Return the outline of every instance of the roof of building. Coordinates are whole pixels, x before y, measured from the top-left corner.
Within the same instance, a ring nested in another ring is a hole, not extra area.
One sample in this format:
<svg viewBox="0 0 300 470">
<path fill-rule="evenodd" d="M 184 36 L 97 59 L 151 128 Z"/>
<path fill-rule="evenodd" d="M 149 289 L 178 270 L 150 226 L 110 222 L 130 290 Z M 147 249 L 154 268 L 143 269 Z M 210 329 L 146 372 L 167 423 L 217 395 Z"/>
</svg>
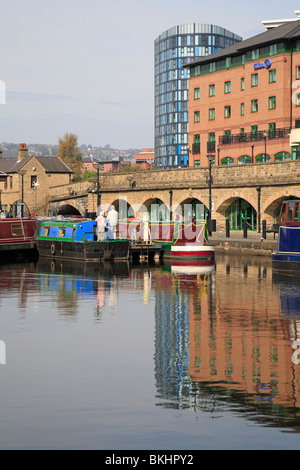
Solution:
<svg viewBox="0 0 300 470">
<path fill-rule="evenodd" d="M 300 38 L 300 19 L 291 23 L 287 23 L 270 29 L 250 38 L 227 47 L 208 56 L 201 57 L 183 66 L 184 67 L 189 67 L 210 62 L 230 56 L 242 54 L 247 50 L 255 48 L 262 45 L 270 44 L 279 42 L 280 40 Z"/>
<path fill-rule="evenodd" d="M 47 173 L 74 173 L 62 160 L 57 157 L 36 157 L 34 156 L 45 169 Z M 7 173 L 15 173 L 19 171 L 33 156 L 28 156 L 30 157 L 25 157 L 20 160 L 16 158 L 4 158 L 0 159 L 0 171 Z"/>
</svg>

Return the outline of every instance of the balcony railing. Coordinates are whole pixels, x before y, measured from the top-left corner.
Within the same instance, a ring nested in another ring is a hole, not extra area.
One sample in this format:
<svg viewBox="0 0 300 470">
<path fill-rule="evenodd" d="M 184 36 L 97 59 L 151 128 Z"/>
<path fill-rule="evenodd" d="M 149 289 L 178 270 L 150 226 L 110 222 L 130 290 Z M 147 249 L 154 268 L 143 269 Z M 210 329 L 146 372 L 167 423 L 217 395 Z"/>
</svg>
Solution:
<svg viewBox="0 0 300 470">
<path fill-rule="evenodd" d="M 207 153 L 213 153 L 215 152 L 215 148 L 216 142 L 214 141 L 211 141 L 207 142 Z"/>
<path fill-rule="evenodd" d="M 194 143 L 192 146 L 192 153 L 195 154 L 200 154 L 200 143 Z"/>
<path fill-rule="evenodd" d="M 219 145 L 233 144 L 256 141 L 267 139 L 269 140 L 274 139 L 287 138 L 290 133 L 290 128 L 280 128 L 275 130 L 267 131 L 260 131 L 247 133 L 243 133 L 231 135 L 224 135 L 219 137 Z"/>
</svg>

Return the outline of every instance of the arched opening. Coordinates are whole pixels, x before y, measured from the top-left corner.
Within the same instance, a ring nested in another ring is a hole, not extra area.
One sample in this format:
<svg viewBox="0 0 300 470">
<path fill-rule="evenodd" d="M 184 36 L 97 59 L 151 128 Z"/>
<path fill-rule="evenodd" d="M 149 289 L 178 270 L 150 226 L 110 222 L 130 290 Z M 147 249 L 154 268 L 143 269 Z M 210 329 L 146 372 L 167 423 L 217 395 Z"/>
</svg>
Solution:
<svg viewBox="0 0 300 470">
<path fill-rule="evenodd" d="M 144 203 L 145 208 L 146 207 L 149 214 L 149 221 L 152 222 L 156 222 L 169 221 L 170 219 L 170 213 L 169 209 L 165 203 L 160 199 L 156 198 Z"/>
<path fill-rule="evenodd" d="M 252 163 L 252 158 L 250 156 L 246 155 L 241 155 L 243 156 L 238 157 L 238 164 L 248 164 Z"/>
<path fill-rule="evenodd" d="M 261 163 L 270 162 L 270 156 L 269 154 L 261 153 L 262 154 L 258 154 L 255 158 L 255 162 L 257 163 Z"/>
<path fill-rule="evenodd" d="M 73 206 L 69 204 L 65 204 L 61 206 L 60 206 L 57 211 L 57 215 L 68 216 L 82 216 L 82 214 Z"/>
<path fill-rule="evenodd" d="M 274 155 L 274 160 L 275 162 L 280 161 L 287 161 L 291 160 L 291 154 L 289 152 L 283 151 L 281 152 L 279 152 Z"/>
<path fill-rule="evenodd" d="M 192 221 L 203 220 L 207 220 L 208 214 L 208 210 L 204 204 L 198 199 L 194 198 L 189 198 L 182 202 L 178 208 L 181 213 L 183 221 L 187 221 L 194 220 Z M 178 213 L 178 211 L 175 212 Z"/>
<path fill-rule="evenodd" d="M 226 157 L 221 159 L 221 163 L 222 167 L 224 165 L 234 165 L 234 158 L 232 157 Z"/>
<path fill-rule="evenodd" d="M 119 199 L 114 205 L 116 210 L 118 211 L 119 216 L 119 220 L 123 220 L 134 217 L 134 211 L 130 204 L 125 200 L 123 199 Z"/>
<path fill-rule="evenodd" d="M 256 211 L 250 203 L 243 199 L 239 198 L 234 201 L 227 209 L 225 215 L 226 219 L 229 219 L 230 223 L 230 230 L 243 230 L 243 221 L 246 220 L 247 224 L 247 228 L 250 230 L 256 230 L 257 220 L 257 215 Z"/>
</svg>

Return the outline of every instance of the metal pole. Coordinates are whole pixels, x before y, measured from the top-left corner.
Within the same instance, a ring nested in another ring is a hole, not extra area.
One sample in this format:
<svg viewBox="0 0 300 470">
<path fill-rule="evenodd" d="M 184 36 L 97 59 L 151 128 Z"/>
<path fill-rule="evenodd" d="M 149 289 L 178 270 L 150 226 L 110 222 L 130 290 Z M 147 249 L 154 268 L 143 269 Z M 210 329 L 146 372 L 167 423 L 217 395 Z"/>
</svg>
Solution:
<svg viewBox="0 0 300 470">
<path fill-rule="evenodd" d="M 22 178 L 21 195 L 21 200 L 22 198 L 21 205 L 21 218 L 23 218 L 24 214 L 24 192 L 23 179 L 24 175 L 22 173 L 21 178 Z"/>
<path fill-rule="evenodd" d="M 173 192 L 172 188 L 170 191 L 169 189 L 170 201 L 170 221 L 174 220 L 173 219 L 172 204 L 172 200 Z"/>
<path fill-rule="evenodd" d="M 97 211 L 100 206 L 101 202 L 100 189 L 99 172 L 99 168 L 97 168 Z"/>
<path fill-rule="evenodd" d="M 261 233 L 261 216 L 260 209 L 261 193 L 261 188 L 260 186 L 256 188 L 258 193 L 258 233 Z"/>
</svg>

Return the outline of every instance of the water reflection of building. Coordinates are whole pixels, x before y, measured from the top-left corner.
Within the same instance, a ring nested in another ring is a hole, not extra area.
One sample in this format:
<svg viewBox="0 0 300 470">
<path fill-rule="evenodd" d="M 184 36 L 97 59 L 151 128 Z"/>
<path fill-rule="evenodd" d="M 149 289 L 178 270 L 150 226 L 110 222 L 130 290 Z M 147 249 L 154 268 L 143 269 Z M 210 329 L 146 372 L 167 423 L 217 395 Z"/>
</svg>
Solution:
<svg viewBox="0 0 300 470">
<path fill-rule="evenodd" d="M 156 334 L 155 364 L 158 395 L 162 400 L 170 400 L 167 406 L 199 406 L 205 394 L 203 387 L 207 390 L 225 390 L 227 396 L 255 405 L 267 404 L 271 406 L 268 412 L 280 413 L 278 406 L 285 407 L 285 412 L 298 416 L 298 407 L 300 407 L 300 369 L 292 361 L 292 352 L 291 321 L 287 316 L 285 320 L 280 311 L 277 286 L 272 283 L 272 272 L 267 260 L 259 258 L 249 259 L 243 263 L 240 256 L 235 263 L 233 258 L 220 257 L 217 261 L 216 274 L 209 275 L 204 281 L 194 278 L 189 281 L 165 272 L 156 277 L 156 304 L 155 308 Z M 198 405 L 194 404 L 197 396 Z"/>
</svg>

